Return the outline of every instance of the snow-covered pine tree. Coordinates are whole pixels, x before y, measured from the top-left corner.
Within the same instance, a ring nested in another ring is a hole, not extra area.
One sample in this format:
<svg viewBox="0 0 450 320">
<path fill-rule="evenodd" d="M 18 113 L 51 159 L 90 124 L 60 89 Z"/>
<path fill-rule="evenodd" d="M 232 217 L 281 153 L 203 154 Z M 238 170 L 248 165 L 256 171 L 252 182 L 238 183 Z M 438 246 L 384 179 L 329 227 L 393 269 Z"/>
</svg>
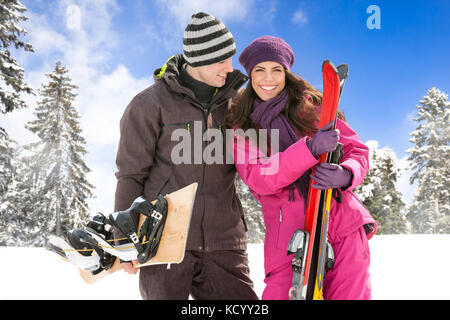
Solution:
<svg viewBox="0 0 450 320">
<path fill-rule="evenodd" d="M 39 246 L 45 244 L 45 236 L 49 222 L 49 215 L 45 213 L 48 200 L 45 193 L 41 192 L 44 180 L 40 178 L 41 169 L 36 165 L 37 158 L 33 155 L 25 156 L 23 150 L 19 147 L 16 152 L 20 155 L 15 164 L 16 173 L 4 197 L 3 205 L 0 209 L 0 241 L 1 245 L 12 246 Z"/>
<path fill-rule="evenodd" d="M 405 216 L 405 204 L 402 200 L 401 194 L 396 188 L 396 183 L 401 173 L 400 169 L 396 163 L 395 156 L 392 149 L 387 146 L 380 150 L 373 150 L 371 158 L 371 167 L 364 181 L 355 191 L 359 195 L 361 200 L 377 222 L 379 226 L 377 234 L 390 234 L 405 233 L 408 231 L 407 222 Z"/>
<path fill-rule="evenodd" d="M 23 69 L 12 56 L 8 48 L 23 49 L 26 51 L 33 51 L 32 46 L 18 38 L 26 33 L 25 29 L 19 27 L 17 23 L 28 19 L 22 14 L 28 9 L 18 1 L 12 0 L 10 1 L 0 1 L 0 113 L 4 114 L 15 109 L 26 107 L 25 103 L 19 95 L 24 92 L 30 94 L 33 90 L 23 81 Z M 15 157 L 14 153 L 15 143 L 8 135 L 4 128 L 0 127 L 0 203 L 5 203 L 4 196 L 13 176 L 14 168 L 12 165 L 12 161 Z"/>
<path fill-rule="evenodd" d="M 396 158 L 393 151 L 390 147 L 385 147 L 378 152 L 379 154 L 378 172 L 380 184 L 379 185 L 379 189 L 374 189 L 374 198 L 381 201 L 378 202 L 379 207 L 375 209 L 374 214 L 380 226 L 379 229 L 381 234 L 386 234 L 407 233 L 408 229 L 405 214 L 405 203 L 403 202 L 401 193 L 397 190 L 396 185 L 397 181 L 401 174 L 401 170 L 396 163 Z"/>
<path fill-rule="evenodd" d="M 11 183 L 15 172 L 14 161 L 16 157 L 16 153 L 17 143 L 13 140 L 7 135 L 6 131 L 0 128 L 0 204 L 2 199 L 2 198 L 8 189 L 8 187 Z"/>
<path fill-rule="evenodd" d="M 58 62 L 53 72 L 47 75 L 49 82 L 43 85 L 39 91 L 41 98 L 35 111 L 36 119 L 27 123 L 25 127 L 38 136 L 40 140 L 23 147 L 29 154 L 23 157 L 23 163 L 25 167 L 16 185 L 16 194 L 17 200 L 15 225 L 20 221 L 29 221 L 29 226 L 18 225 L 27 229 L 33 245 L 44 245 L 49 233 L 61 234 L 84 224 L 88 217 L 88 210 L 87 199 L 91 197 L 93 186 L 86 180 L 86 175 L 90 170 L 81 157 L 88 151 L 83 147 L 86 143 L 81 134 L 78 114 L 72 103 L 76 96 L 72 91 L 76 86 L 71 83 L 71 79 L 67 76 L 68 70 Z M 21 228 L 16 228 L 10 232 L 17 235 Z"/>
<path fill-rule="evenodd" d="M 369 159 L 370 163 L 370 168 L 365 177 L 363 182 L 359 186 L 354 189 L 354 191 L 358 196 L 361 202 L 369 209 L 368 205 L 370 205 L 371 199 L 369 199 L 373 197 L 373 190 L 380 184 L 380 180 L 377 174 L 378 170 L 376 165 L 378 162 L 378 158 L 375 149 L 371 154 Z"/>
<path fill-rule="evenodd" d="M 17 147 L 17 143 L 8 137 L 7 133 L 0 127 L 0 246 L 7 244 L 7 239 L 9 223 L 8 214 L 7 216 L 6 210 L 8 206 L 8 199 L 7 195 L 14 180 L 16 171 Z"/>
<path fill-rule="evenodd" d="M 420 102 L 421 106 L 417 106 L 417 118 L 412 119 L 420 124 L 415 131 L 410 133 L 410 141 L 415 145 L 407 150 L 413 173 L 410 179 L 410 184 L 417 182 L 418 186 L 414 194 L 413 202 L 409 208 L 407 217 L 410 222 L 415 233 L 450 233 L 450 166 L 449 162 L 450 154 L 450 103 L 448 99 L 448 95 L 434 87 L 428 90 L 427 94 Z"/>
<path fill-rule="evenodd" d="M 26 34 L 26 30 L 18 26 L 17 23 L 29 19 L 23 13 L 28 9 L 17 0 L 9 0 L 7 1 L 0 1 L 0 109 L 1 113 L 6 113 L 17 109 L 26 107 L 25 103 L 20 96 L 21 92 L 32 93 L 32 89 L 27 85 L 23 79 L 24 70 L 13 57 L 8 49 L 11 45 L 17 49 L 22 49 L 33 52 L 33 49 L 31 45 L 19 39 L 20 36 Z"/>
<path fill-rule="evenodd" d="M 237 174 L 236 176 L 235 183 L 238 194 L 243 208 L 244 214 L 244 218 L 248 229 L 247 234 L 249 243 L 260 243 L 264 242 L 265 231 L 265 227 L 262 215 L 261 206 L 251 193 L 249 188 L 242 180 Z"/>
</svg>

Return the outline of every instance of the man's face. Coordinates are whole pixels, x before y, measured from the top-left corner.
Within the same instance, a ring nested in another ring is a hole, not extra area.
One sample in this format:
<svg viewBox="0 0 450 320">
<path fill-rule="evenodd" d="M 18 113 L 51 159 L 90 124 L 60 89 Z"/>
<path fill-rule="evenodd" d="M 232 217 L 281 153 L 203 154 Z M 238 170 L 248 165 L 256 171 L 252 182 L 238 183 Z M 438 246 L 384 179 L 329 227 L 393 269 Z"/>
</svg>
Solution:
<svg viewBox="0 0 450 320">
<path fill-rule="evenodd" d="M 191 74 L 195 79 L 205 83 L 213 87 L 219 88 L 225 85 L 227 74 L 233 71 L 234 69 L 232 65 L 232 57 L 214 64 L 192 68 L 190 68 Z"/>
</svg>

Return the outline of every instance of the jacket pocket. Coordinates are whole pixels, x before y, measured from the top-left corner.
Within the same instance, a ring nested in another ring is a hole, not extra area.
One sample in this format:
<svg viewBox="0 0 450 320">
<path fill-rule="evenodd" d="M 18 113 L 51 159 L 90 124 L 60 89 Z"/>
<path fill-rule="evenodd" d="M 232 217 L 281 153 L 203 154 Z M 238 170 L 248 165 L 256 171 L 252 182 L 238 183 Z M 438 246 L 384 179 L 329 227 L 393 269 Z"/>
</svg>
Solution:
<svg viewBox="0 0 450 320">
<path fill-rule="evenodd" d="M 162 123 L 162 127 L 173 128 L 173 127 L 182 129 L 183 128 L 187 129 L 190 133 L 192 125 L 192 121 L 188 121 L 190 122 L 180 122 L 166 123 Z"/>
<path fill-rule="evenodd" d="M 276 242 L 277 249 L 287 254 L 288 245 L 291 238 L 295 231 L 304 229 L 304 216 L 302 208 L 299 204 L 293 203 L 285 203 L 280 207 L 279 211 L 277 243 Z"/>
<path fill-rule="evenodd" d="M 194 154 L 195 150 L 193 149 L 195 145 L 193 132 L 194 130 L 194 121 L 186 121 L 184 122 L 169 122 L 161 124 L 161 133 L 158 140 L 157 150 L 160 150 L 162 158 L 171 160 L 173 164 L 193 164 L 195 159 Z"/>
</svg>

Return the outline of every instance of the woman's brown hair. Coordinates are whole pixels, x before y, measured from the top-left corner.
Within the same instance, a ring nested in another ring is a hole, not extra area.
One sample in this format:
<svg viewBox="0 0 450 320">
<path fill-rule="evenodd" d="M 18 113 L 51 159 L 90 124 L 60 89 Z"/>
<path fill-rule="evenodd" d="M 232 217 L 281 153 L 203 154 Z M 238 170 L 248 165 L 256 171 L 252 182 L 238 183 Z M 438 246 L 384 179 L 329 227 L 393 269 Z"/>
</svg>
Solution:
<svg viewBox="0 0 450 320">
<path fill-rule="evenodd" d="M 319 120 L 318 106 L 322 105 L 322 93 L 306 81 L 299 76 L 285 69 L 286 76 L 285 87 L 288 94 L 288 102 L 284 112 L 287 118 L 295 129 L 303 135 L 311 135 L 318 131 L 316 124 Z M 226 117 L 226 123 L 229 128 L 240 128 L 244 130 L 257 127 L 252 121 L 250 116 L 253 109 L 253 101 L 257 96 L 250 81 L 244 90 L 243 88 L 233 100 L 229 111 Z M 344 114 L 339 110 L 337 116 L 345 121 Z"/>
</svg>

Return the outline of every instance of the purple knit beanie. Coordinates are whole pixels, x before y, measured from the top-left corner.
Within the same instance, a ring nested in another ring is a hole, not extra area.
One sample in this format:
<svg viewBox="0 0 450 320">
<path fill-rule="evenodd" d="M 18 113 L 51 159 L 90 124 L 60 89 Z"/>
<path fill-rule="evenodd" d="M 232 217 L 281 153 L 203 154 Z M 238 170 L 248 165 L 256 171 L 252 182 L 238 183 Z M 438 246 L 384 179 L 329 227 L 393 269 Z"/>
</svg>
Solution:
<svg viewBox="0 0 450 320">
<path fill-rule="evenodd" d="M 239 62 L 245 69 L 249 77 L 252 70 L 257 64 L 266 61 L 272 61 L 280 63 L 285 68 L 289 70 L 292 66 L 294 62 L 294 54 L 292 48 L 285 41 L 280 38 L 271 36 L 263 36 L 256 39 L 248 46 L 244 49 L 239 58 Z"/>
</svg>

